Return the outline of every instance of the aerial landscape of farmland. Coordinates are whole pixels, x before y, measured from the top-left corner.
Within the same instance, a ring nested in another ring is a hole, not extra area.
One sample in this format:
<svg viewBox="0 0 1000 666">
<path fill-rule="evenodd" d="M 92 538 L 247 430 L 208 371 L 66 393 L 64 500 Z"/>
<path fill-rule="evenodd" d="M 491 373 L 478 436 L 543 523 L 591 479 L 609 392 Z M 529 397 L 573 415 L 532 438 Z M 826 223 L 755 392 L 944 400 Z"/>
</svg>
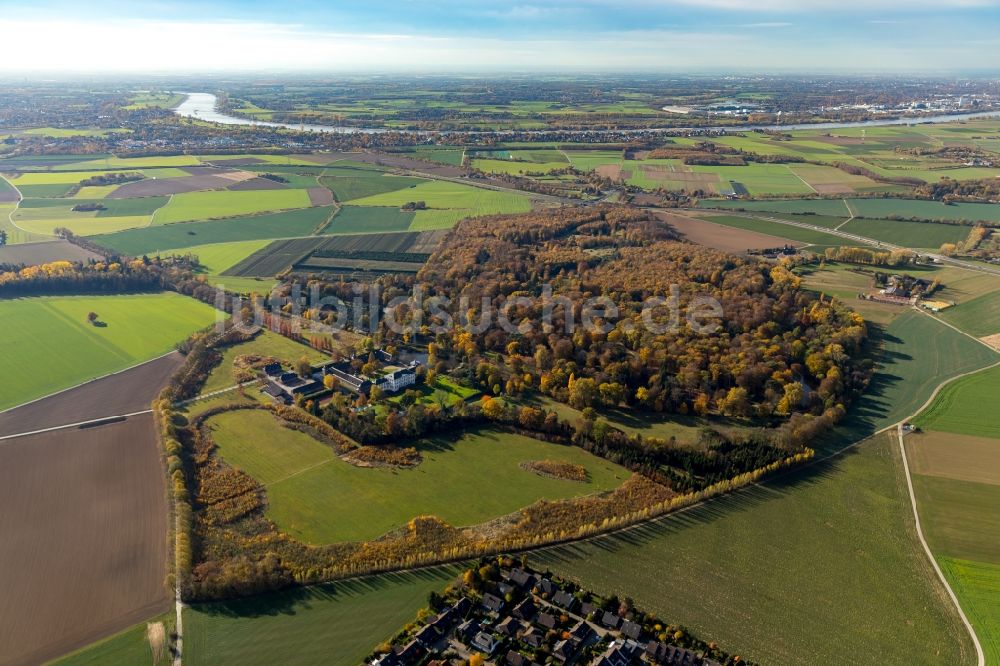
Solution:
<svg viewBox="0 0 1000 666">
<path fill-rule="evenodd" d="M 4 12 L 0 57 L 0 643 L 0 665 L 331 664 L 349 666 L 680 666 L 930 664 L 1000 666 L 1000 233 L 1000 66 L 994 50 L 997 3 L 648 2 L 454 3 L 447 0 L 269 6 L 220 0 L 129 7 L 99 0 L 86 8 L 46 1 Z"/>
</svg>

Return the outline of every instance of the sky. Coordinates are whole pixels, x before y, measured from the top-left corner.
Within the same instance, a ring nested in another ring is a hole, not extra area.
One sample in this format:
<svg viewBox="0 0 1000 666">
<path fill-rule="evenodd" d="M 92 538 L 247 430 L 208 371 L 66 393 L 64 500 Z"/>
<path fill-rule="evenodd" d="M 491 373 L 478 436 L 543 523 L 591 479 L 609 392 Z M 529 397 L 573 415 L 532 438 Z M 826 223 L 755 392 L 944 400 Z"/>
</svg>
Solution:
<svg viewBox="0 0 1000 666">
<path fill-rule="evenodd" d="M 943 73 L 1000 71 L 1000 0 L 509 0 L 366 0 L 350 2 L 338 0 L 158 0 L 22 1 L 0 0 L 0 71 L 10 74 L 38 72 L 93 72 L 194 73 L 252 71 L 453 73 L 468 72 L 704 72 Z"/>
</svg>

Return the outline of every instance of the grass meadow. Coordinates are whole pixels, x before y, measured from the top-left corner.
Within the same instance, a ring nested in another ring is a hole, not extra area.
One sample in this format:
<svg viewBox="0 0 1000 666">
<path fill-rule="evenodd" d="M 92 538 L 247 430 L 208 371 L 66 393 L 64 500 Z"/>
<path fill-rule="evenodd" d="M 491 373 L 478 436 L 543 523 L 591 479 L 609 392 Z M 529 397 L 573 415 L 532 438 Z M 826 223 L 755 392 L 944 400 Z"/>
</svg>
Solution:
<svg viewBox="0 0 1000 666">
<path fill-rule="evenodd" d="M 124 631 L 51 662 L 51 666 L 103 666 L 107 664 L 125 664 L 159 666 L 166 666 L 172 662 L 172 657 L 165 647 L 160 651 L 159 660 L 154 661 L 154 654 L 147 638 L 147 623 L 141 623 Z M 176 624 L 174 611 L 151 619 L 148 623 L 163 623 L 167 641 Z"/>
<path fill-rule="evenodd" d="M 449 227 L 464 217 L 498 214 L 528 212 L 531 208 L 531 202 L 528 196 L 479 188 L 461 184 L 441 181 L 432 181 L 409 188 L 354 200 L 352 204 L 356 206 L 373 206 L 400 207 L 409 202 L 424 201 L 430 210 L 418 210 L 410 230 L 423 230 Z"/>
<path fill-rule="evenodd" d="M 333 211 L 333 207 L 327 206 L 229 219 L 164 225 L 92 237 L 92 241 L 104 247 L 133 256 L 138 256 L 198 245 L 309 236 L 327 220 Z"/>
<path fill-rule="evenodd" d="M 0 319 L 5 323 L 0 330 L 0 345 L 6 352 L 0 360 L 0 372 L 6 378 L 0 387 L 0 409 L 6 409 L 112 372 L 118 371 L 168 352 L 191 333 L 214 323 L 216 314 L 214 309 L 193 299 L 172 293 L 150 295 L 131 295 L 80 297 L 46 297 L 0 301 Z M 94 311 L 105 326 L 94 326 L 88 323 L 87 314 Z"/>
<path fill-rule="evenodd" d="M 303 189 L 287 189 L 283 190 L 240 191 L 214 191 L 192 192 L 174 195 L 166 206 L 158 211 L 153 220 L 155 224 L 161 225 L 179 222 L 235 217 L 282 210 L 306 208 L 311 205 L 307 192 Z"/>
<path fill-rule="evenodd" d="M 1000 333 L 1000 289 L 962 302 L 956 306 L 945 310 L 939 314 L 944 320 L 977 337 L 982 337 Z"/>
<path fill-rule="evenodd" d="M 638 606 L 655 611 L 668 621 L 682 623 L 704 639 L 716 641 L 744 657 L 762 663 L 800 664 L 841 663 L 848 653 L 852 664 L 912 663 L 970 663 L 971 646 L 957 618 L 949 613 L 941 590 L 917 545 L 898 450 L 885 434 L 834 460 L 795 472 L 626 533 L 554 549 L 530 556 L 534 566 L 547 566 L 595 591 L 633 597 Z"/>
<path fill-rule="evenodd" d="M 265 330 L 252 340 L 238 345 L 234 345 L 224 348 L 222 362 L 212 370 L 201 391 L 202 395 L 234 386 L 233 370 L 235 358 L 246 355 L 273 356 L 291 365 L 304 356 L 315 364 L 328 359 L 327 355 L 310 347 L 273 332 Z"/>
<path fill-rule="evenodd" d="M 968 227 L 946 224 L 856 218 L 845 224 L 840 230 L 903 247 L 937 249 L 944 243 L 956 243 L 968 237 L 970 229 Z"/>
<path fill-rule="evenodd" d="M 378 643 L 389 638 L 414 617 L 419 609 L 426 607 L 430 591 L 439 591 L 460 573 L 458 566 L 411 573 L 387 575 L 293 590 L 225 603 L 193 605 L 184 610 L 184 663 L 194 666 L 226 663 L 267 666 L 274 664 L 306 664 L 323 663 L 332 666 L 357 666 Z"/>
<path fill-rule="evenodd" d="M 373 539 L 421 515 L 435 515 L 455 526 L 474 525 L 515 511 L 542 499 L 562 499 L 613 489 L 631 475 L 627 470 L 576 448 L 486 429 L 469 432 L 457 439 L 443 437 L 424 440 L 418 445 L 424 460 L 412 469 L 360 468 L 338 459 L 329 447 L 301 432 L 281 427 L 270 413 L 257 411 L 224 413 L 209 420 L 220 455 L 229 463 L 246 471 L 265 486 L 268 499 L 267 515 L 286 533 L 313 545 Z M 588 482 L 577 482 L 543 477 L 518 467 L 521 462 L 542 459 L 556 459 L 582 465 L 588 470 Z"/>
</svg>

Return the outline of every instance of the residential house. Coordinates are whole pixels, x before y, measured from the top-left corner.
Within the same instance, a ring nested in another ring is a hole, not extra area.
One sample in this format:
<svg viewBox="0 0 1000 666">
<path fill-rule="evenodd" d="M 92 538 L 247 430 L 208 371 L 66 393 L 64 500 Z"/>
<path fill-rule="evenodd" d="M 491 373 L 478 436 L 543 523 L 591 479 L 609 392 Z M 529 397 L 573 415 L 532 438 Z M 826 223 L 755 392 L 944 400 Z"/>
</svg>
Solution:
<svg viewBox="0 0 1000 666">
<path fill-rule="evenodd" d="M 587 622 L 581 621 L 572 628 L 570 630 L 570 638 L 580 644 L 585 643 L 593 635 L 594 631 Z"/>
<path fill-rule="evenodd" d="M 607 610 L 600 619 L 600 623 L 605 627 L 611 629 L 617 629 L 621 623 L 621 618 Z"/>
<path fill-rule="evenodd" d="M 540 613 L 535 621 L 536 624 L 547 629 L 553 629 L 557 626 L 558 622 L 557 618 L 550 614 L 546 613 Z"/>
<path fill-rule="evenodd" d="M 534 585 L 536 580 L 535 576 L 526 572 L 519 568 L 515 568 L 510 571 L 508 577 L 512 584 L 523 590 L 531 589 Z"/>
<path fill-rule="evenodd" d="M 642 631 L 641 625 L 630 621 L 626 621 L 622 623 L 620 630 L 623 635 L 634 640 L 638 639 Z"/>
<path fill-rule="evenodd" d="M 513 608 L 512 614 L 519 619 L 531 622 L 537 613 L 537 609 L 533 600 L 529 596 Z"/>
<path fill-rule="evenodd" d="M 485 593 L 482 598 L 481 605 L 489 611 L 495 613 L 499 613 L 503 608 L 504 604 L 504 600 L 490 593 Z"/>
<path fill-rule="evenodd" d="M 569 640 L 561 640 L 554 646 L 552 654 L 554 658 L 560 662 L 565 663 L 574 657 L 577 651 L 575 644 Z"/>
<path fill-rule="evenodd" d="M 572 612 L 579 606 L 579 600 L 571 594 L 561 590 L 556 592 L 553 595 L 551 600 L 553 604 Z"/>
<path fill-rule="evenodd" d="M 524 628 L 521 622 L 512 616 L 508 616 L 496 626 L 496 631 L 499 633 L 509 637 L 516 637 L 519 632 Z"/>
<path fill-rule="evenodd" d="M 415 639 L 422 645 L 428 649 L 440 639 L 441 635 L 432 625 L 426 625 L 419 630 L 415 636 Z"/>
<path fill-rule="evenodd" d="M 492 655 L 500 643 L 489 632 L 481 631 L 475 635 L 470 643 L 472 647 L 485 653 L 487 656 Z"/>
<path fill-rule="evenodd" d="M 521 637 L 522 642 L 536 649 L 542 646 L 545 641 L 545 634 L 536 627 L 530 627 Z"/>
</svg>

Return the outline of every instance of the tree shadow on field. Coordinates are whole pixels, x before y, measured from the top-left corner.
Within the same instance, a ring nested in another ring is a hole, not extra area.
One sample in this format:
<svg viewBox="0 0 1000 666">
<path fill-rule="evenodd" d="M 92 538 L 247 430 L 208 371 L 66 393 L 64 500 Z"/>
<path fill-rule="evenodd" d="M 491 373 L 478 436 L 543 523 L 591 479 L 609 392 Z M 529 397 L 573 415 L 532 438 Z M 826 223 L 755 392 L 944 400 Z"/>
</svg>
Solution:
<svg viewBox="0 0 1000 666">
<path fill-rule="evenodd" d="M 528 556 L 534 563 L 543 565 L 568 564 L 593 558 L 595 549 L 612 555 L 624 549 L 642 548 L 671 535 L 680 533 L 691 528 L 712 524 L 719 520 L 750 513 L 773 501 L 785 498 L 806 488 L 830 479 L 840 474 L 847 458 L 856 454 L 856 449 L 850 449 L 841 456 L 817 462 L 769 479 L 760 485 L 750 486 L 708 501 L 703 505 L 665 515 L 661 518 L 582 542 L 560 545 Z"/>
<path fill-rule="evenodd" d="M 359 597 L 425 581 L 440 581 L 440 587 L 444 587 L 449 579 L 457 577 L 463 568 L 456 564 L 420 570 L 371 575 L 349 580 L 296 588 L 265 594 L 251 598 L 191 605 L 192 610 L 211 616 L 219 616 L 237 619 L 284 615 L 291 616 L 314 609 L 317 605 L 349 601 Z"/>
</svg>

